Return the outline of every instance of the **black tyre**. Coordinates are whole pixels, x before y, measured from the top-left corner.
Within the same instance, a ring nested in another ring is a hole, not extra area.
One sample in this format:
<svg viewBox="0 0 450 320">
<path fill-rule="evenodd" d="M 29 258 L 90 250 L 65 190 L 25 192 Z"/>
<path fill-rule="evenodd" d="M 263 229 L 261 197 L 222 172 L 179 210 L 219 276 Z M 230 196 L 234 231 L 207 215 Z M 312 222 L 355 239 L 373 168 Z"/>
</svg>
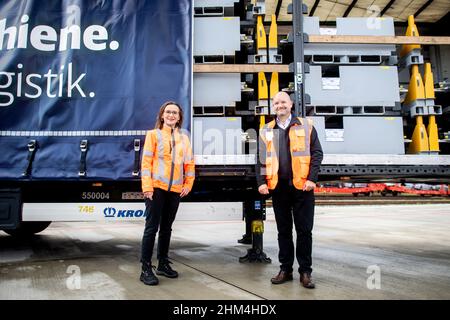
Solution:
<svg viewBox="0 0 450 320">
<path fill-rule="evenodd" d="M 3 230 L 3 231 L 12 236 L 17 237 L 25 237 L 33 235 L 42 231 L 46 229 L 51 223 L 51 221 L 40 221 L 34 222 L 36 221 L 30 222 L 31 221 L 27 222 L 22 222 L 19 226 L 18 228 L 10 230 Z"/>
</svg>

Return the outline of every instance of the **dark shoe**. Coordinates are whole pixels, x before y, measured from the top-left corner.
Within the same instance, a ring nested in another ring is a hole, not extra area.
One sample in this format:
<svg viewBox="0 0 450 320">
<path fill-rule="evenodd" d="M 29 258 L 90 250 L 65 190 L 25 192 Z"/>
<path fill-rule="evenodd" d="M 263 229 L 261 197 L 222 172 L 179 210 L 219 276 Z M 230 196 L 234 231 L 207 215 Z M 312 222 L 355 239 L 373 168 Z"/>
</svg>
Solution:
<svg viewBox="0 0 450 320">
<path fill-rule="evenodd" d="M 273 284 L 281 284 L 285 282 L 293 280 L 292 272 L 289 273 L 285 271 L 281 270 L 280 271 L 275 277 L 271 278 L 272 285 Z"/>
<path fill-rule="evenodd" d="M 151 263 L 143 263 L 142 265 L 142 269 L 140 277 L 140 281 L 147 285 L 157 285 L 159 282 L 158 278 L 157 278 L 153 272 Z"/>
<path fill-rule="evenodd" d="M 158 267 L 156 270 L 156 274 L 159 275 L 163 275 L 169 278 L 176 278 L 178 277 L 178 273 L 170 267 L 171 262 L 168 260 L 160 260 L 158 266 Z"/>
<path fill-rule="evenodd" d="M 309 289 L 313 289 L 315 288 L 315 284 L 312 279 L 311 274 L 307 272 L 302 272 L 304 273 L 300 273 L 300 282 L 303 286 L 304 287 Z"/>
<path fill-rule="evenodd" d="M 242 238 L 242 239 L 237 240 L 238 243 L 243 244 L 250 244 L 248 245 L 252 244 L 252 239 L 251 235 L 249 236 L 245 234 L 244 234 Z"/>
</svg>

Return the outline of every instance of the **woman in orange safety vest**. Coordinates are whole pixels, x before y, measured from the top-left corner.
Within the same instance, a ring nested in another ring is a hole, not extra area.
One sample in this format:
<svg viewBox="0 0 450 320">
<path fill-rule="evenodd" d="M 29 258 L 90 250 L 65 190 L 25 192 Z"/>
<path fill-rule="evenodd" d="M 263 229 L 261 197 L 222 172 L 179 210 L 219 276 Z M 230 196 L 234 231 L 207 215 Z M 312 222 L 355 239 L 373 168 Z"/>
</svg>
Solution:
<svg viewBox="0 0 450 320">
<path fill-rule="evenodd" d="M 153 272 L 151 262 L 156 234 L 159 229 L 157 253 L 158 265 L 156 269 L 156 274 L 172 278 L 178 277 L 178 273 L 170 267 L 168 256 L 172 227 L 178 208 L 180 199 L 185 196 L 191 191 L 195 177 L 195 165 L 189 137 L 181 131 L 183 120 L 183 112 L 180 105 L 172 101 L 168 101 L 161 106 L 154 130 L 149 131 L 146 136 L 142 160 L 141 171 L 142 188 L 144 195 L 146 207 L 145 215 L 146 221 L 142 244 L 142 269 L 140 280 L 149 285 L 156 285 L 160 282 Z"/>
</svg>

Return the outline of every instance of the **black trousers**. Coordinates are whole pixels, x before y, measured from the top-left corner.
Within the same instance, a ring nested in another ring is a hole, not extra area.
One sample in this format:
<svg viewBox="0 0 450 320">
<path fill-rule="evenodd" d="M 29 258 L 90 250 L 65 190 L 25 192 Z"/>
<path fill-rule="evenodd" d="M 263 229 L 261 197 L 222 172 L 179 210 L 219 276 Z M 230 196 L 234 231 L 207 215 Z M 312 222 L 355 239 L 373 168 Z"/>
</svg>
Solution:
<svg viewBox="0 0 450 320">
<path fill-rule="evenodd" d="M 295 254 L 299 265 L 298 272 L 312 272 L 312 231 L 313 227 L 315 199 L 313 190 L 306 192 L 297 189 L 286 181 L 280 180 L 272 194 L 272 199 L 278 233 L 279 255 L 280 269 L 292 273 L 294 260 L 293 223 L 295 224 L 295 229 L 297 234 Z"/>
<path fill-rule="evenodd" d="M 168 253 L 171 237 L 172 227 L 180 202 L 180 194 L 178 193 L 165 191 L 155 187 L 153 195 L 153 200 L 146 198 L 145 202 L 146 208 L 146 222 L 142 242 L 141 262 L 151 262 L 155 241 L 156 234 L 159 228 L 157 254 L 157 259 L 159 260 L 168 258 Z"/>
</svg>

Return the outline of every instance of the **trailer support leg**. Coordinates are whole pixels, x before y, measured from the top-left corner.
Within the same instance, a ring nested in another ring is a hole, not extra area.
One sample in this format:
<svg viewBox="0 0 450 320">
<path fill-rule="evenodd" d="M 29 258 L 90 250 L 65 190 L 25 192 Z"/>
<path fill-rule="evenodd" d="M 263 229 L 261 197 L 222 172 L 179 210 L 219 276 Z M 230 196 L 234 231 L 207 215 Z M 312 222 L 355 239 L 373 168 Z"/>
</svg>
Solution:
<svg viewBox="0 0 450 320">
<path fill-rule="evenodd" d="M 263 221 L 265 218 L 265 200 L 258 200 L 256 201 L 248 201 L 244 202 L 244 210 L 246 210 L 246 214 L 250 214 L 249 209 L 253 213 L 252 228 L 252 248 L 248 249 L 246 255 L 239 258 L 239 262 L 260 262 L 271 263 L 271 259 L 264 253 L 263 248 L 263 239 L 264 225 Z"/>
</svg>

